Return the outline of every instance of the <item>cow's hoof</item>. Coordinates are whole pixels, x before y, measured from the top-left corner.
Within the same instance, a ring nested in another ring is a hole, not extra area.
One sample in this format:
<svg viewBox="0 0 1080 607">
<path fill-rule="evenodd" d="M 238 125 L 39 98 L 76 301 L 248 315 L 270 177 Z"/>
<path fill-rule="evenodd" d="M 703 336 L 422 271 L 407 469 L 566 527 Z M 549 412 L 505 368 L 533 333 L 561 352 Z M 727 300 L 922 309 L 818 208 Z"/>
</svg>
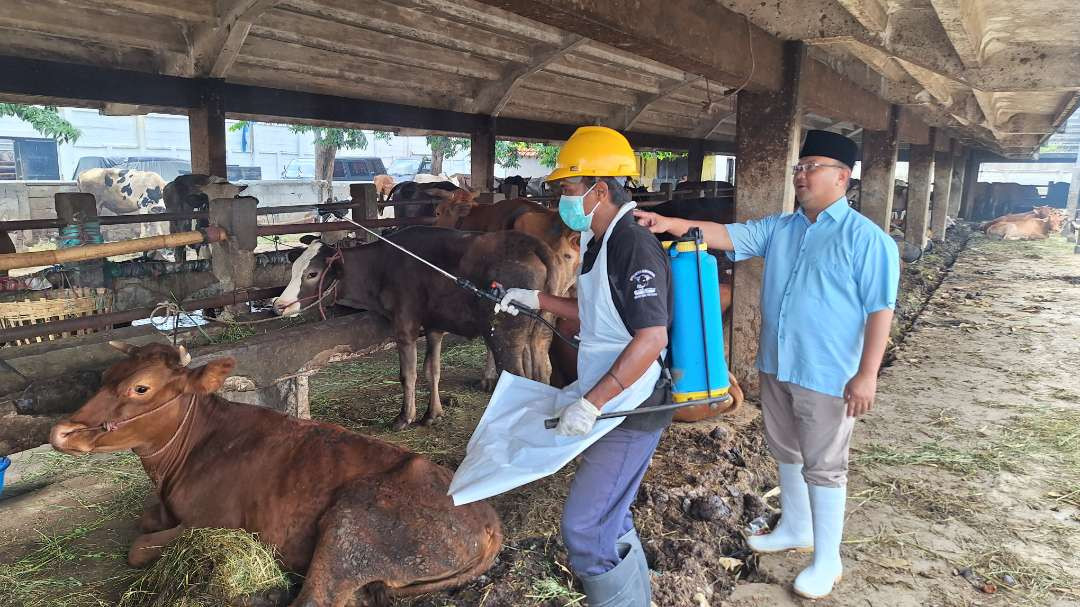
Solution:
<svg viewBox="0 0 1080 607">
<path fill-rule="evenodd" d="M 413 422 L 405 416 L 399 415 L 395 420 L 391 426 L 392 430 L 397 431 L 403 430 L 409 426 Z"/>
<path fill-rule="evenodd" d="M 427 414 L 420 420 L 419 425 L 426 426 L 431 426 L 435 424 L 439 419 L 443 417 L 443 414 L 441 413 L 435 415 Z"/>
<path fill-rule="evenodd" d="M 490 393 L 493 392 L 497 383 L 497 379 L 491 378 L 483 378 L 477 383 L 477 387 L 482 391 Z"/>
</svg>

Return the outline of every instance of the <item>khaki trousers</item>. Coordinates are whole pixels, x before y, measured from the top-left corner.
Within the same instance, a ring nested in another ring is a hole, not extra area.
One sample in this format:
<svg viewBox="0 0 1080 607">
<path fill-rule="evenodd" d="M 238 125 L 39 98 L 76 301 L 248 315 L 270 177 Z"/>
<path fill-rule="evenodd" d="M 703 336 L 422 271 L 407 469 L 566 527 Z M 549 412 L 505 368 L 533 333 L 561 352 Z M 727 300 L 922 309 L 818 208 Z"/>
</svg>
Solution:
<svg viewBox="0 0 1080 607">
<path fill-rule="evenodd" d="M 808 484 L 827 487 L 840 487 L 846 485 L 849 456 L 849 443 L 855 419 L 846 415 L 847 405 L 843 399 L 804 388 L 792 383 L 779 381 L 776 376 L 760 372 L 760 387 L 766 437 L 772 455 L 781 463 L 803 465 L 803 476 Z"/>
</svg>

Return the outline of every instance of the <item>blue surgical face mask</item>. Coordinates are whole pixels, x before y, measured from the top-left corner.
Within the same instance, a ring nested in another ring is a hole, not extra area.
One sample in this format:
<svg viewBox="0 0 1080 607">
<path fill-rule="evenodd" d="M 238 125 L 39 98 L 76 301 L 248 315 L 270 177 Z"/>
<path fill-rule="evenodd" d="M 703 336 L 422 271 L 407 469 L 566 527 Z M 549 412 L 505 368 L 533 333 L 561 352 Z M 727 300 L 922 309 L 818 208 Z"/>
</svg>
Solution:
<svg viewBox="0 0 1080 607">
<path fill-rule="evenodd" d="M 584 198 L 597 184 L 593 184 L 586 192 L 579 196 L 561 195 L 559 202 L 559 213 L 562 220 L 567 226 L 573 230 L 581 232 L 589 230 L 591 226 L 591 221 L 596 209 L 599 204 L 599 200 L 587 215 L 584 210 Z"/>
</svg>

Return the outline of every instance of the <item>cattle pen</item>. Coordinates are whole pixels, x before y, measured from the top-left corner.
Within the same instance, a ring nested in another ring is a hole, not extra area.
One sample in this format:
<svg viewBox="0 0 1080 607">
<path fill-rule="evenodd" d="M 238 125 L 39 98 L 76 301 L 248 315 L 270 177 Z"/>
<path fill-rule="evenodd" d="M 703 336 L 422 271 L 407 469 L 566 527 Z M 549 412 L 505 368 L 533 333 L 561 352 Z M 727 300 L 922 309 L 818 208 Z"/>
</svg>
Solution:
<svg viewBox="0 0 1080 607">
<path fill-rule="evenodd" d="M 1080 598 L 1080 376 L 1075 371 L 1080 331 L 1080 152 L 1054 229 L 1017 242 L 986 238 L 977 222 L 1012 213 L 1037 213 L 1044 198 L 1031 188 L 979 182 L 982 164 L 1037 160 L 1080 103 L 1080 9 L 1072 0 L 1047 0 L 1037 9 L 995 0 L 814 0 L 809 2 L 549 0 L 8 0 L 0 16 L 0 103 L 77 107 L 130 118 L 155 113 L 188 116 L 192 174 L 226 176 L 227 119 L 467 138 L 471 156 L 470 184 L 480 206 L 519 197 L 495 187 L 497 141 L 562 143 L 582 124 L 619 129 L 637 152 L 665 151 L 685 158 L 684 184 L 634 194 L 641 207 L 678 201 L 738 223 L 795 209 L 791 167 L 805 129 L 825 129 L 859 141 L 859 187 L 849 196 L 859 212 L 922 256 L 903 266 L 897 312 L 874 411 L 855 425 L 843 583 L 823 605 L 1076 605 Z M 184 345 L 194 368 L 226 355 L 237 362 L 218 393 L 227 399 L 329 423 L 406 448 L 453 471 L 485 408 L 483 343 L 450 337 L 442 354 L 444 419 L 390 431 L 401 398 L 393 329 L 375 314 L 308 300 L 300 318 L 277 318 L 266 304 L 289 283 L 301 233 L 358 245 L 374 241 L 356 225 L 385 233 L 434 222 L 438 197 L 383 200 L 372 183 L 352 183 L 347 200 L 270 206 L 253 197 L 211 197 L 204 208 L 149 215 L 101 215 L 86 194 L 58 191 L 48 214 L 0 217 L 0 231 L 83 240 L 51 251 L 0 252 L 1 302 L 44 310 L 0 326 L 0 455 L 11 459 L 0 495 L 0 607 L 115 605 L 138 573 L 124 562 L 152 485 L 131 452 L 72 458 L 49 448 L 49 430 L 102 387 L 102 371 L 125 357 L 108 343 Z M 777 520 L 776 472 L 763 435 L 755 367 L 761 321 L 762 262 L 738 261 L 727 281 L 734 300 L 725 329 L 732 371 L 749 403 L 732 415 L 669 428 L 634 504 L 658 607 L 800 605 L 788 582 L 808 561 L 806 555 L 754 555 L 745 544 L 747 531 Z M 574 465 L 556 474 L 489 500 L 503 524 L 504 544 L 492 568 L 458 588 L 394 601 L 415 607 L 584 605 L 559 533 L 559 517 Z M 100 226 L 141 226 L 164 221 L 196 227 L 161 236 L 100 242 Z M 114 256 L 203 245 L 210 254 L 176 262 Z M 708 155 L 734 156 L 732 183 L 713 182 L 703 172 Z M 260 598 L 267 604 L 289 605 L 287 594 Z M 534 195 L 531 202 L 552 207 L 557 199 Z M 31 275 L 55 287 L 32 290 Z M 421 378 L 416 399 L 431 396 Z M 421 270 L 402 270 L 406 284 Z"/>
</svg>

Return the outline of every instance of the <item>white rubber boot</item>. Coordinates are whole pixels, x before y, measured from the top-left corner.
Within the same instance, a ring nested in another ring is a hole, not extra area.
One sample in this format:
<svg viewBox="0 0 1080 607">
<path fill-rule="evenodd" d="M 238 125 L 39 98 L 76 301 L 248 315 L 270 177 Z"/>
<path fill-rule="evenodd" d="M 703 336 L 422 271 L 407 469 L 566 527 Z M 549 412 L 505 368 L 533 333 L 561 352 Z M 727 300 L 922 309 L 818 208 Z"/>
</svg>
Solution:
<svg viewBox="0 0 1080 607">
<path fill-rule="evenodd" d="M 813 522 L 814 542 L 814 555 L 812 564 L 798 575 L 794 583 L 794 591 L 803 598 L 816 599 L 824 597 L 830 594 L 835 584 L 841 580 L 842 566 L 839 549 L 842 537 L 846 499 L 846 487 L 833 487 L 809 486 L 809 492 Z"/>
<path fill-rule="evenodd" d="M 802 475 L 802 464 L 779 464 L 781 517 L 776 529 L 767 534 L 750 536 L 747 541 L 750 548 L 757 553 L 771 553 L 792 550 L 803 552 L 813 551 L 814 545 L 813 529 L 807 485 Z"/>
</svg>

